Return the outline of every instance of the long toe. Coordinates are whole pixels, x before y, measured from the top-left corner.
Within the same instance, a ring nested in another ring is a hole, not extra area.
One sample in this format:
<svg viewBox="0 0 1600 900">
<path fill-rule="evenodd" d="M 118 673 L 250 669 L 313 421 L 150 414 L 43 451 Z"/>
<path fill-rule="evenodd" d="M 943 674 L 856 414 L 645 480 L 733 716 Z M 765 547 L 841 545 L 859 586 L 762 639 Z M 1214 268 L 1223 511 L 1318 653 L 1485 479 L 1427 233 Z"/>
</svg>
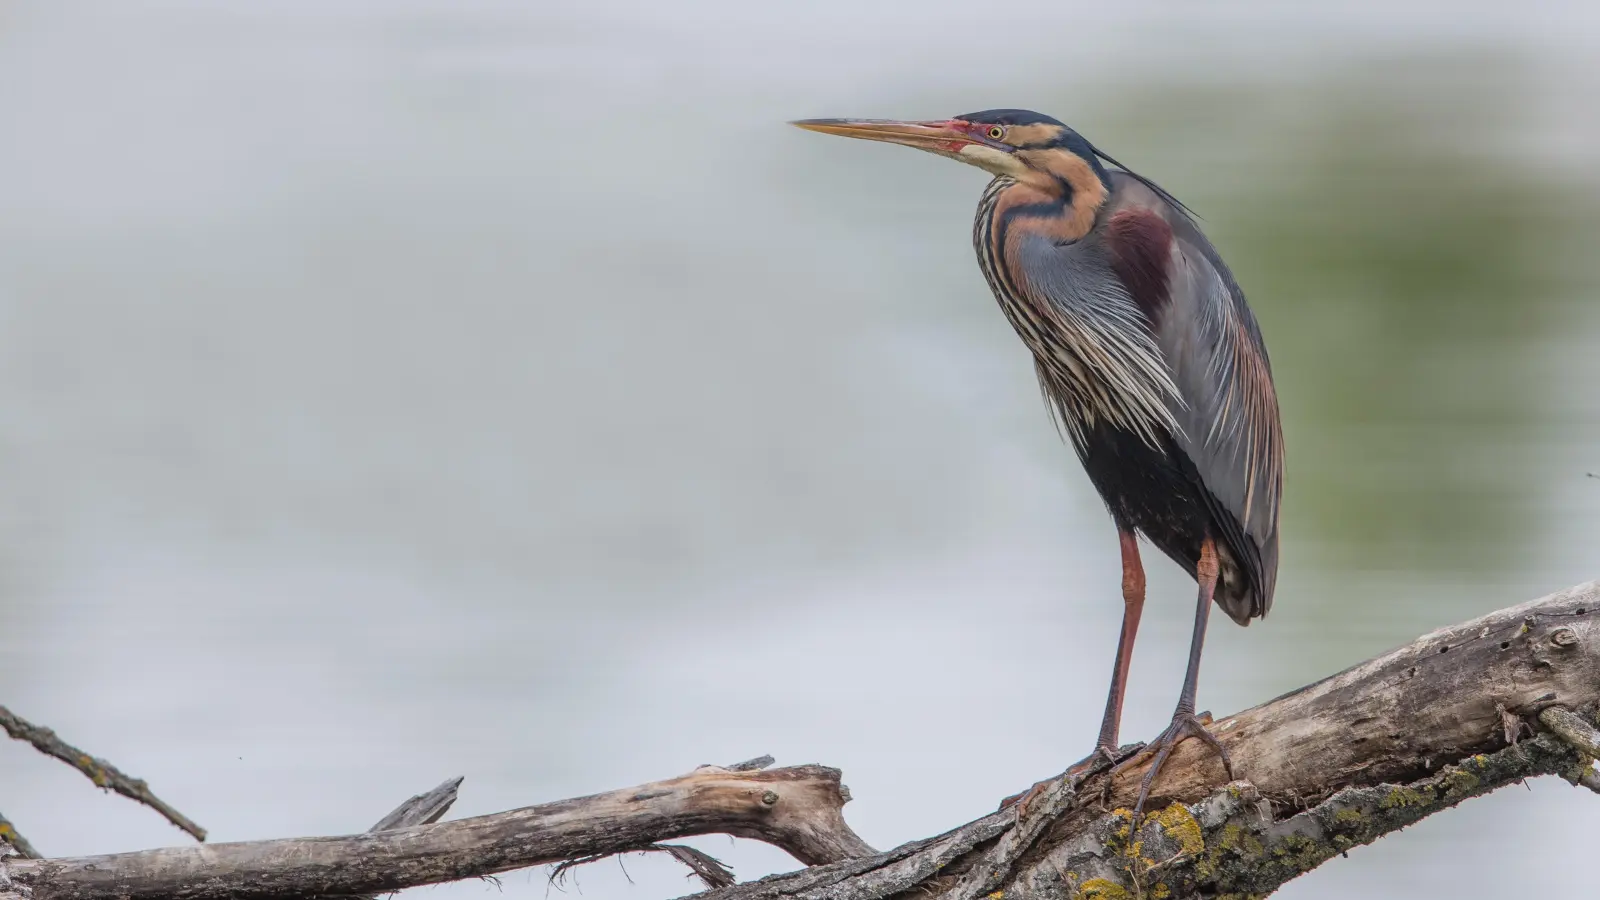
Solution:
<svg viewBox="0 0 1600 900">
<path fill-rule="evenodd" d="M 1018 803 L 1019 816 L 1025 814 L 1029 806 L 1043 791 L 1062 777 L 1075 777 L 1082 778 L 1101 770 L 1116 767 L 1119 758 L 1117 749 L 1099 745 L 1090 755 L 1068 767 L 1062 775 L 1038 782 L 1027 791 L 1003 799 L 997 808 L 1004 809 Z"/>
<path fill-rule="evenodd" d="M 1000 810 L 1015 804 L 1017 808 L 1017 815 L 1020 820 L 1025 815 L 1032 804 L 1056 779 L 1046 779 L 1035 784 L 1026 792 L 1006 798 L 1000 803 Z"/>
<path fill-rule="evenodd" d="M 1116 771 L 1120 771 L 1142 760 L 1147 752 L 1155 755 L 1141 782 L 1140 790 L 1134 811 L 1136 821 L 1142 813 L 1156 779 L 1178 744 L 1186 737 L 1196 737 L 1203 741 L 1219 755 L 1230 782 L 1235 777 L 1230 756 L 1217 738 L 1208 731 L 1201 719 L 1193 714 L 1181 713 L 1176 715 L 1169 726 L 1141 752 L 1128 759 L 1116 767 Z"/>
<path fill-rule="evenodd" d="M 1209 727 L 1213 722 L 1208 711 L 1191 718 L 1189 724 L 1189 734 L 1202 740 L 1217 754 L 1224 768 L 1227 777 L 1230 782 L 1236 780 L 1235 772 L 1231 760 L 1230 754 L 1215 735 L 1210 732 Z"/>
</svg>

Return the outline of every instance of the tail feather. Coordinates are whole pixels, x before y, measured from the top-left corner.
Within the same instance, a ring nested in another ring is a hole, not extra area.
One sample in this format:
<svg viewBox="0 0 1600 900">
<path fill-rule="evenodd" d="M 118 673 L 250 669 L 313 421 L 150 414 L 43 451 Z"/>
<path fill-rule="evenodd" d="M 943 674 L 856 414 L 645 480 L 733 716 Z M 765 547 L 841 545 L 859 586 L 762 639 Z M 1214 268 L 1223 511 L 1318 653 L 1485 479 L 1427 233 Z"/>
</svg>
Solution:
<svg viewBox="0 0 1600 900">
<path fill-rule="evenodd" d="M 1218 582 L 1214 595 L 1215 602 L 1238 625 L 1248 627 L 1253 618 L 1264 618 L 1270 606 L 1270 594 L 1263 594 L 1248 571 L 1236 561 L 1231 550 L 1225 543 L 1218 542 L 1219 568 Z"/>
</svg>

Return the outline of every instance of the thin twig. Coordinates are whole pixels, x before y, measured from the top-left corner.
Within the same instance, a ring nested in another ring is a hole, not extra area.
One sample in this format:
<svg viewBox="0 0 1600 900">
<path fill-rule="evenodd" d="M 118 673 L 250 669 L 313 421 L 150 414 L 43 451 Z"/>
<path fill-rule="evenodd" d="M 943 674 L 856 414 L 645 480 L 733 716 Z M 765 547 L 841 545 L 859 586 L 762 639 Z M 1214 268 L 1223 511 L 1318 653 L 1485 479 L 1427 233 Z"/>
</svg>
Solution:
<svg viewBox="0 0 1600 900">
<path fill-rule="evenodd" d="M 736 880 L 733 871 L 719 860 L 697 849 L 683 845 L 654 843 L 635 849 L 618 853 L 589 855 L 567 860 L 553 866 L 549 878 L 549 885 L 559 888 L 569 880 L 571 870 L 615 857 L 619 862 L 628 853 L 642 853 L 658 852 L 667 854 L 688 867 L 692 875 L 698 877 L 707 888 L 721 888 L 733 885 Z"/>
<path fill-rule="evenodd" d="M 615 856 L 620 859 L 622 854 L 593 854 L 562 861 L 552 866 L 548 877 L 547 888 L 552 887 L 562 890 L 570 877 L 569 873 L 574 869 Z"/>
<path fill-rule="evenodd" d="M 706 887 L 712 889 L 730 886 L 735 883 L 735 877 L 731 869 L 719 860 L 700 850 L 685 845 L 669 844 L 655 844 L 645 849 L 666 853 L 690 868 L 693 874 L 698 877 Z"/>
<path fill-rule="evenodd" d="M 108 762 L 94 757 L 64 742 L 50 729 L 35 725 L 17 716 L 5 707 L 0 705 L 0 725 L 12 738 L 29 743 L 42 753 L 56 758 L 76 768 L 98 786 L 115 792 L 152 808 L 174 825 L 199 841 L 205 841 L 207 832 L 195 823 L 154 795 L 144 781 L 127 775 Z"/>
<path fill-rule="evenodd" d="M 0 848 L 9 845 L 16 853 L 24 858 L 38 859 L 43 857 L 3 814 L 0 814 Z M 0 852 L 0 856 L 5 856 L 4 852 Z"/>
</svg>

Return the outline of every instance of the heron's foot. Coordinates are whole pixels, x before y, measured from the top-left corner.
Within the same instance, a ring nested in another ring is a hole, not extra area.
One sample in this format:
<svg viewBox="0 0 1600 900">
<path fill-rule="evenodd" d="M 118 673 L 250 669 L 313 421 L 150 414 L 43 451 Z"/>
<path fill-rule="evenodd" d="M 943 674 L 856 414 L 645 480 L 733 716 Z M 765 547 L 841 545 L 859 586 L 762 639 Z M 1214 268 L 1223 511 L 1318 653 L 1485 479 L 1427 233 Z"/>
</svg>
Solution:
<svg viewBox="0 0 1600 900">
<path fill-rule="evenodd" d="M 1093 753 L 1069 767 L 1062 775 L 1038 782 L 1030 790 L 1002 799 L 998 809 L 1004 809 L 1016 804 L 1019 819 L 1026 814 L 1031 805 L 1047 788 L 1065 778 L 1076 777 L 1080 780 L 1099 771 L 1114 768 L 1119 762 L 1118 749 L 1106 746 L 1098 746 Z"/>
<path fill-rule="evenodd" d="M 1139 820 L 1155 780 L 1176 746 L 1186 737 L 1194 737 L 1200 739 L 1216 752 L 1220 758 L 1229 781 L 1233 781 L 1235 777 L 1231 759 L 1226 749 L 1206 728 L 1212 721 L 1209 713 L 1178 712 L 1174 716 L 1170 725 L 1153 741 L 1145 747 L 1144 751 L 1153 751 L 1155 755 L 1150 767 L 1143 777 L 1134 811 L 1134 821 Z M 1134 764 L 1144 757 L 1145 752 L 1140 752 L 1117 766 L 1119 771 L 1127 766 Z"/>
</svg>

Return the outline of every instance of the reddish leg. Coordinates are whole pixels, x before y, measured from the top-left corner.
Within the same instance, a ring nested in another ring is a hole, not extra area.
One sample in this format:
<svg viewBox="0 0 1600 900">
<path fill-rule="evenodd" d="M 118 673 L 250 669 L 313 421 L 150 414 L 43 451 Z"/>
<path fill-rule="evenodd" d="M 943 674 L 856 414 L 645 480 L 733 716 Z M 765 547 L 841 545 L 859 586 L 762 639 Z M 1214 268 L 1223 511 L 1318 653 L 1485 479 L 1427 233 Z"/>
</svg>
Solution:
<svg viewBox="0 0 1600 900">
<path fill-rule="evenodd" d="M 1136 534 L 1132 530 L 1118 529 L 1123 572 L 1122 581 L 1124 612 L 1107 703 L 1095 750 L 1089 756 L 1068 768 L 1067 773 L 1072 774 L 1089 769 L 1100 759 L 1114 766 L 1116 762 L 1115 754 L 1131 659 L 1145 599 L 1145 578 L 1139 553 Z M 1024 795 L 1009 798 L 1002 802 L 1002 808 L 1021 798 L 1020 814 L 1025 813 L 1028 806 L 1054 779 L 1038 783 Z"/>
<path fill-rule="evenodd" d="M 1170 725 L 1149 747 L 1156 755 L 1143 779 L 1134 812 L 1136 819 L 1141 814 L 1157 775 L 1178 743 L 1190 736 L 1200 738 L 1219 754 L 1230 781 L 1234 776 L 1231 761 L 1227 752 L 1195 714 L 1197 684 L 1204 637 L 1219 571 L 1214 540 L 1208 535 L 1202 543 L 1197 569 L 1198 603 L 1186 674 L 1179 701 Z"/>
<path fill-rule="evenodd" d="M 1119 534 L 1123 572 L 1122 585 L 1124 613 L 1107 704 L 1094 755 L 1090 759 L 1103 754 L 1109 756 L 1117 749 L 1119 729 L 1131 659 L 1145 599 L 1145 578 L 1139 554 L 1136 533 L 1123 529 Z"/>
</svg>

